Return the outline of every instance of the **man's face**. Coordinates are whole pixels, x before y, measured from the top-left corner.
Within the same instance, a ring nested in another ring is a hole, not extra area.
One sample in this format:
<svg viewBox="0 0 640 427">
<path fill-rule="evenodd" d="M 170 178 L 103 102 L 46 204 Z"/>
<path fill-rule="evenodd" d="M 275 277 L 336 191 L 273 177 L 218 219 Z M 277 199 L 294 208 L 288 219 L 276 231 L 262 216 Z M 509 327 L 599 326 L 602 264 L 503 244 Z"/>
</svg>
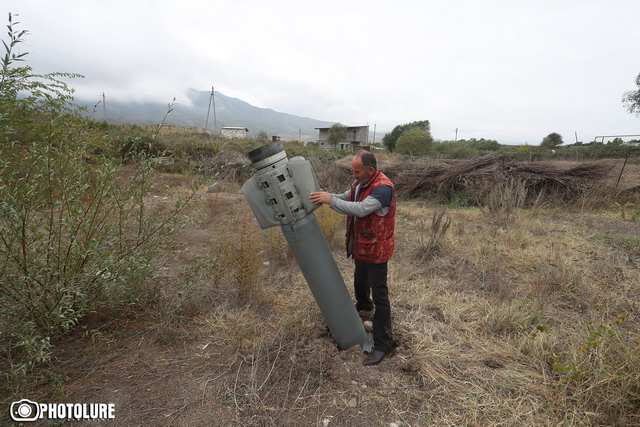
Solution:
<svg viewBox="0 0 640 427">
<path fill-rule="evenodd" d="M 352 161 L 352 174 L 353 178 L 357 180 L 361 184 L 365 184 L 371 177 L 374 174 L 375 170 L 373 167 L 365 167 L 362 163 L 361 157 L 355 157 Z"/>
</svg>

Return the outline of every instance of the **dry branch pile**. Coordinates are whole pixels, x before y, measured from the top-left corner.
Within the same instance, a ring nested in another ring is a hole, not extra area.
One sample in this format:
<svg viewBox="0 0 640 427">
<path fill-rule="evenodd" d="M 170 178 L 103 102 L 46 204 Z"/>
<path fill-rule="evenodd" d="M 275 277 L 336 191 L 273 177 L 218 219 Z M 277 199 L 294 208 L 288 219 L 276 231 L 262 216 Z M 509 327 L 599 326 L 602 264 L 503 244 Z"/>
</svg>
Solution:
<svg viewBox="0 0 640 427">
<path fill-rule="evenodd" d="M 470 204 L 483 205 L 491 191 L 495 188 L 509 182 L 523 187 L 526 192 L 526 202 L 531 203 L 535 200 L 556 200 L 566 202 L 571 202 L 584 195 L 591 189 L 603 183 L 604 178 L 608 177 L 613 167 L 610 163 L 603 162 L 581 163 L 577 165 L 567 166 L 557 162 L 517 162 L 509 161 L 499 154 L 493 154 L 469 160 L 454 160 L 436 161 L 427 159 L 387 166 L 381 165 L 381 170 L 393 180 L 400 195 L 413 198 L 428 197 L 444 202 L 448 202 L 455 193 L 464 192 L 468 195 Z"/>
</svg>

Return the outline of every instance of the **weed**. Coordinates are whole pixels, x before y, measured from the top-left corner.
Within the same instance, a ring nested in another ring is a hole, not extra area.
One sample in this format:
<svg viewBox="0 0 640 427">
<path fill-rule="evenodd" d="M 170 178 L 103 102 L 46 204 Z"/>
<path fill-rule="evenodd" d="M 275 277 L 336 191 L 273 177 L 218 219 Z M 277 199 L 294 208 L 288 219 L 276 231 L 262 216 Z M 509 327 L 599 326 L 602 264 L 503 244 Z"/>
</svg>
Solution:
<svg viewBox="0 0 640 427">
<path fill-rule="evenodd" d="M 579 399 L 596 410 L 600 422 L 607 424 L 634 424 L 638 422 L 637 409 L 640 399 L 640 338 L 623 326 L 630 316 L 626 313 L 620 313 L 607 322 L 596 324 L 590 327 L 579 348 L 571 356 L 563 357 L 556 354 L 553 364 L 553 371 L 557 376 L 560 388 L 572 398 Z"/>
<path fill-rule="evenodd" d="M 640 209 L 636 207 L 636 203 L 627 202 L 623 204 L 616 202 L 611 205 L 610 208 L 615 208 L 618 212 L 620 218 L 624 219 L 628 219 L 633 222 L 637 222 L 640 221 Z"/>
<path fill-rule="evenodd" d="M 549 327 L 545 324 L 541 323 L 541 313 L 544 307 L 542 303 L 535 304 L 534 302 L 525 300 L 517 309 L 526 313 L 526 319 L 518 323 L 521 332 L 527 335 L 529 339 L 535 340 L 540 333 L 545 333 L 549 331 Z"/>
<path fill-rule="evenodd" d="M 468 192 L 464 191 L 456 191 L 450 198 L 449 202 L 447 205 L 452 208 L 462 208 L 470 206 L 470 202 L 471 196 Z"/>
<path fill-rule="evenodd" d="M 272 227 L 261 232 L 261 245 L 264 249 L 260 250 L 268 257 L 269 262 L 275 262 L 282 266 L 285 266 L 293 262 L 295 259 L 279 227 Z"/>
<path fill-rule="evenodd" d="M 219 221 L 221 214 L 225 207 L 224 202 L 221 198 L 219 193 L 215 193 L 211 198 L 207 198 L 205 202 L 204 211 L 204 215 L 203 226 L 209 226 Z"/>
<path fill-rule="evenodd" d="M 230 274 L 229 283 L 235 287 L 236 303 L 239 305 L 260 304 L 263 298 L 262 289 L 258 283 L 259 272 L 263 264 L 263 257 L 259 239 L 255 231 L 250 229 L 243 224 L 238 224 L 235 228 L 235 232 L 231 238 L 226 242 L 220 252 L 220 256 L 223 261 L 224 268 Z"/>
<path fill-rule="evenodd" d="M 172 311 L 174 315 L 193 317 L 203 312 L 213 309 L 219 303 L 218 298 L 219 289 L 221 285 L 223 274 L 221 262 L 217 253 L 212 253 L 207 256 L 199 258 L 194 262 L 189 264 L 178 276 L 176 288 L 172 289 L 172 298 L 167 299 L 169 303 L 173 306 Z"/>
<path fill-rule="evenodd" d="M 441 211 L 435 210 L 432 217 L 430 229 L 427 232 L 426 222 L 422 219 L 419 220 L 418 225 L 419 247 L 419 252 L 422 257 L 432 257 L 440 253 L 443 249 L 445 236 L 451 224 L 451 218 L 446 213 L 446 209 Z"/>
<path fill-rule="evenodd" d="M 503 225 L 512 224 L 515 220 L 518 210 L 524 206 L 527 196 L 527 190 L 523 182 L 512 179 L 508 179 L 501 182 L 490 191 L 486 199 L 486 207 L 491 217 L 492 222 L 497 225 Z"/>
</svg>

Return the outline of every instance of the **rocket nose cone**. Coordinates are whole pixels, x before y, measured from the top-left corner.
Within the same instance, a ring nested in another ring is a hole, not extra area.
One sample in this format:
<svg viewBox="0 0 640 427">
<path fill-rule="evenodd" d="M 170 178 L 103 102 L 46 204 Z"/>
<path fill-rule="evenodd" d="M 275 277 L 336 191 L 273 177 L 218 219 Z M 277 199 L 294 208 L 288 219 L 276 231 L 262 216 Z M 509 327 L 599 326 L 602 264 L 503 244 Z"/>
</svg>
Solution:
<svg viewBox="0 0 640 427">
<path fill-rule="evenodd" d="M 276 154 L 284 150 L 281 142 L 277 141 L 265 145 L 249 152 L 247 155 L 252 163 L 256 163 L 267 158 Z"/>
</svg>

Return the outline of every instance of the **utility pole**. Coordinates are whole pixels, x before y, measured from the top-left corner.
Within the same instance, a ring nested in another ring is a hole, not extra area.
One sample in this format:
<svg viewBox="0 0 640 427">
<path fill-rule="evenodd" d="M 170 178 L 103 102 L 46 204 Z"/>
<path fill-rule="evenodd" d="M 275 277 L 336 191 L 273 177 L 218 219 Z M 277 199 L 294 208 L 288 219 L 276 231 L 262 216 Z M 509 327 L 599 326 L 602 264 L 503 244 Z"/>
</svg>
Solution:
<svg viewBox="0 0 640 427">
<path fill-rule="evenodd" d="M 457 129 L 456 127 L 455 132 L 455 142 L 457 142 L 458 127 Z"/>
<path fill-rule="evenodd" d="M 372 145 L 375 145 L 375 141 L 376 133 L 377 122 L 374 122 L 374 127 L 373 140 Z"/>
<path fill-rule="evenodd" d="M 214 135 L 217 131 L 217 120 L 216 116 L 215 97 L 215 93 L 214 88 L 212 85 L 211 98 L 213 106 L 214 124 Z"/>
<path fill-rule="evenodd" d="M 107 121 L 106 116 L 106 100 L 104 92 L 103 92 L 102 96 L 103 110 L 103 119 L 105 123 Z"/>
<path fill-rule="evenodd" d="M 207 115 L 205 123 L 205 129 L 209 128 L 208 127 L 208 122 L 210 114 L 210 112 L 212 104 L 213 104 L 214 116 L 214 127 L 213 132 L 215 135 L 217 125 L 216 120 L 215 101 L 214 92 L 214 88 L 212 85 L 209 102 Z"/>
<path fill-rule="evenodd" d="M 301 141 L 301 129 L 299 129 L 298 143 L 299 142 Z"/>
</svg>

